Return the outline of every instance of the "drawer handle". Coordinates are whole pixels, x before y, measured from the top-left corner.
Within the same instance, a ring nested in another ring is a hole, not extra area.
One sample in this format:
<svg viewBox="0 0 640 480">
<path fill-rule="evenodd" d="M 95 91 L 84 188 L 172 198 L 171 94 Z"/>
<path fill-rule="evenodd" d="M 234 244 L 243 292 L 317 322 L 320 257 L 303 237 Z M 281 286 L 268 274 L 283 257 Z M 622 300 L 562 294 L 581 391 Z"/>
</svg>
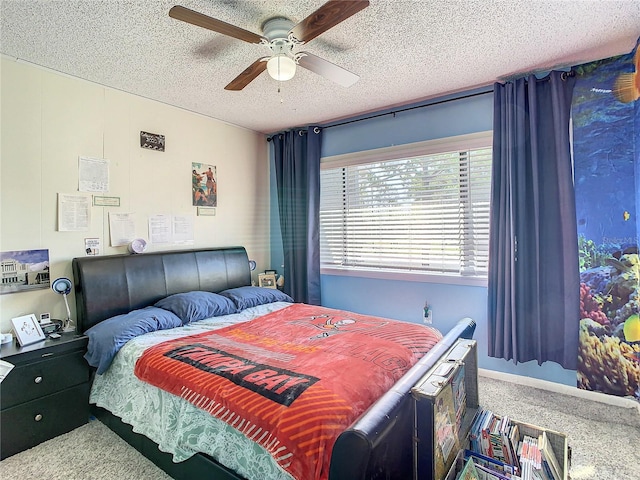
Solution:
<svg viewBox="0 0 640 480">
<path fill-rule="evenodd" d="M 41 421 L 43 417 L 42 414 L 37 414 L 34 419 L 35 419 L 36 423 L 37 422 Z"/>
<path fill-rule="evenodd" d="M 36 377 L 35 377 L 34 381 L 36 384 L 40 384 L 42 382 L 43 378 L 40 376 Z"/>
<path fill-rule="evenodd" d="M 49 353 L 45 353 L 41 355 L 41 358 L 47 357 L 52 355 L 55 353 L 50 352 Z"/>
</svg>

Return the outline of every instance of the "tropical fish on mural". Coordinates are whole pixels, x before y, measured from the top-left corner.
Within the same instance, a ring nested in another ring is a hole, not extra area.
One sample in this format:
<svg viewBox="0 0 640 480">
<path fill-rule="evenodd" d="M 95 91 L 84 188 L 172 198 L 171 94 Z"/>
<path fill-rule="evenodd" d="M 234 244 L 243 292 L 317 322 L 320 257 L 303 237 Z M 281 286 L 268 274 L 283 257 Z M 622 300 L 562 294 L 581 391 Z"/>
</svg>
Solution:
<svg viewBox="0 0 640 480">
<path fill-rule="evenodd" d="M 639 253 L 638 246 L 634 245 L 627 247 L 623 249 L 618 250 L 612 253 L 612 256 L 619 260 L 623 255 L 633 254 L 637 254 Z"/>
<path fill-rule="evenodd" d="M 624 211 L 623 214 L 623 219 L 624 221 L 628 221 L 630 218 L 630 213 L 628 211 Z"/>
<path fill-rule="evenodd" d="M 621 73 L 616 79 L 613 92 L 616 98 L 621 102 L 626 103 L 630 103 L 640 98 L 640 48 L 638 48 L 634 56 L 635 72 L 631 73 Z"/>
<path fill-rule="evenodd" d="M 626 342 L 640 342 L 640 318 L 638 314 L 634 314 L 629 316 L 625 322 L 624 321 L 623 331 Z"/>
</svg>

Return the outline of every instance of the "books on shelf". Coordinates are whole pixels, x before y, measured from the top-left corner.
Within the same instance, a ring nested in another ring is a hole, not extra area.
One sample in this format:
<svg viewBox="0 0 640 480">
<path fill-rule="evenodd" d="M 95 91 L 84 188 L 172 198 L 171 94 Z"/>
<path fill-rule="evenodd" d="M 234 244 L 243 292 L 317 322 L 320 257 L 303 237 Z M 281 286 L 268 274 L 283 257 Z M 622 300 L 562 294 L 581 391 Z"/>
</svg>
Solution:
<svg viewBox="0 0 640 480">
<path fill-rule="evenodd" d="M 480 480 L 479 474 L 473 461 L 470 459 L 465 462 L 464 467 L 460 474 L 457 478 L 460 480 Z"/>
<path fill-rule="evenodd" d="M 566 452 L 566 438 L 560 434 L 520 422 L 513 421 L 509 416 L 499 417 L 489 410 L 481 407 L 472 423 L 469 438 L 469 450 L 464 450 L 464 461 L 472 460 L 482 480 L 490 479 L 552 480 L 565 480 L 566 461 L 557 457 L 551 444 L 551 438 L 558 443 L 564 438 L 564 448 Z M 558 447 L 562 450 L 562 444 Z"/>
<path fill-rule="evenodd" d="M 539 450 L 537 447 L 537 439 L 528 435 L 525 435 L 519 445 L 519 454 L 521 469 L 521 475 L 523 480 L 531 480 L 538 479 L 534 472 L 541 470 L 541 464 Z"/>
<path fill-rule="evenodd" d="M 476 469 L 480 476 L 480 480 L 516 480 L 516 479 L 520 480 L 520 477 L 513 475 L 504 475 L 501 473 L 496 471 L 480 465 L 476 465 Z"/>
<path fill-rule="evenodd" d="M 476 420 L 472 425 L 470 435 L 470 442 L 471 450 L 513 466 L 517 469 L 519 468 L 519 461 L 516 451 L 519 439 L 519 435 L 518 426 L 511 421 L 509 417 L 498 417 L 489 410 L 481 408 Z"/>
<path fill-rule="evenodd" d="M 512 476 L 517 473 L 515 466 L 507 463 L 502 462 L 491 457 L 488 457 L 476 452 L 466 449 L 464 452 L 464 459 L 466 460 L 470 459 L 477 465 L 485 467 L 500 473 Z"/>
<path fill-rule="evenodd" d="M 460 472 L 456 478 L 456 480 L 520 480 L 519 476 L 495 469 L 495 466 L 488 466 L 492 464 L 472 454 L 473 452 L 468 456 L 466 454 L 470 451 L 466 450 L 464 459 L 464 467 Z"/>
<path fill-rule="evenodd" d="M 563 471 L 560 466 L 549 442 L 546 431 L 542 430 L 538 436 L 525 435 L 522 440 L 520 448 L 520 462 L 522 467 L 522 471 L 521 475 L 523 480 L 563 480 Z"/>
<path fill-rule="evenodd" d="M 550 474 L 550 480 L 563 480 L 562 470 L 551 445 L 546 431 L 543 430 L 538 439 L 538 447 L 540 451 L 543 465 Z"/>
</svg>

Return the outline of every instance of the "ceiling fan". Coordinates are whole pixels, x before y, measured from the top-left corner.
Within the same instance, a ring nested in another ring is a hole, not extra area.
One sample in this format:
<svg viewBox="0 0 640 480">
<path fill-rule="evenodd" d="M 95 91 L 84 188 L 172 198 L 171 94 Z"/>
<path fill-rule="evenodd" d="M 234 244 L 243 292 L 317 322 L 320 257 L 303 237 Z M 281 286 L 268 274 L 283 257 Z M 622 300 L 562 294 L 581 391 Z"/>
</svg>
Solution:
<svg viewBox="0 0 640 480">
<path fill-rule="evenodd" d="M 294 52 L 294 47 L 307 43 L 326 31 L 368 6 L 370 0 L 330 0 L 313 13 L 297 24 L 284 17 L 274 17 L 264 22 L 262 26 L 263 36 L 178 5 L 171 8 L 169 12 L 170 17 L 226 35 L 249 43 L 266 45 L 270 50 L 271 55 L 259 58 L 228 84 L 224 89 L 236 91 L 242 90 L 266 69 L 271 77 L 279 81 L 285 81 L 294 77 L 297 64 L 345 87 L 351 86 L 358 80 L 359 76 L 341 67 L 308 52 Z"/>
</svg>

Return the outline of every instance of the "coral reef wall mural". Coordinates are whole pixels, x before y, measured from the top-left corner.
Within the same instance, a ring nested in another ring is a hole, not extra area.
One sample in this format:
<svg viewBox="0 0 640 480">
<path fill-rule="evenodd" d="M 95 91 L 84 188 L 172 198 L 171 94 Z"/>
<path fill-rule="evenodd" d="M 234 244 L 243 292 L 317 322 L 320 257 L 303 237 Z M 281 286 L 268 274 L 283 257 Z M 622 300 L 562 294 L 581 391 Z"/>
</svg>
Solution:
<svg viewBox="0 0 640 480">
<path fill-rule="evenodd" d="M 572 107 L 576 200 L 581 284 L 580 291 L 581 309 L 578 372 L 578 388 L 640 399 L 640 261 L 638 253 L 640 230 L 640 99 L 640 41 L 630 54 L 606 59 L 576 67 L 578 78 L 575 86 Z"/>
</svg>

